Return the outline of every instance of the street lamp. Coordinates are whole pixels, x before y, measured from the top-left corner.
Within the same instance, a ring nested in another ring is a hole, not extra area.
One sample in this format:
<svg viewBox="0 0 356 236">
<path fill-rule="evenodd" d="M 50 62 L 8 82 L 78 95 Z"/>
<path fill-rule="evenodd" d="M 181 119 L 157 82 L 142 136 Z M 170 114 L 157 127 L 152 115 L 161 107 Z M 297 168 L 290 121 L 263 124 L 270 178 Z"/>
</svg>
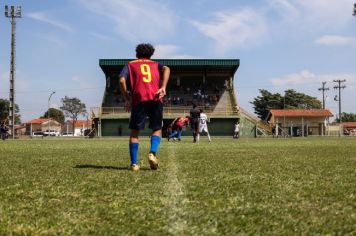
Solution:
<svg viewBox="0 0 356 236">
<path fill-rule="evenodd" d="M 48 136 L 50 136 L 50 121 L 49 112 L 50 104 L 50 100 L 52 96 L 52 95 L 56 93 L 54 90 L 50 95 L 48 99 L 48 109 L 47 113 L 48 121 Z"/>
</svg>

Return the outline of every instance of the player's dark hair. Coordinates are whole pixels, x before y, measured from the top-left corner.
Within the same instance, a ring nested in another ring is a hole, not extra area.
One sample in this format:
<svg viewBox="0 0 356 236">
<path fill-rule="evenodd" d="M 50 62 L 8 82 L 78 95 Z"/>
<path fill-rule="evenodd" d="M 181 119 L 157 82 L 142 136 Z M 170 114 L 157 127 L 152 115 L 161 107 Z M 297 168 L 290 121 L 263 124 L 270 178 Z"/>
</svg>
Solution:
<svg viewBox="0 0 356 236">
<path fill-rule="evenodd" d="M 203 113 L 203 109 L 200 109 L 200 113 Z"/>
<path fill-rule="evenodd" d="M 147 43 L 144 43 L 137 45 L 136 50 L 136 57 L 139 58 L 145 58 L 150 59 L 151 57 L 154 53 L 155 49 L 151 44 Z"/>
</svg>

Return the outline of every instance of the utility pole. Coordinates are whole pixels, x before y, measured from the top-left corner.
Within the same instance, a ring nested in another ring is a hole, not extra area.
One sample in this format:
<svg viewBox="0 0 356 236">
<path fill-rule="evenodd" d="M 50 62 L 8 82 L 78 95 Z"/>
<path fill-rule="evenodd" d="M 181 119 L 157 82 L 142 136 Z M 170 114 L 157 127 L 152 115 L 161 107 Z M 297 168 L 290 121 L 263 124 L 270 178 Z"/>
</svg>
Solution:
<svg viewBox="0 0 356 236">
<path fill-rule="evenodd" d="M 340 129 L 339 136 L 341 136 L 341 123 L 342 119 L 341 106 L 341 89 L 347 88 L 345 87 L 347 86 L 341 84 L 347 81 L 345 80 L 334 80 L 332 81 L 338 84 L 335 87 L 334 85 L 334 89 L 338 89 L 340 91 L 338 91 L 339 93 L 337 101 L 339 102 L 339 125 Z"/>
<path fill-rule="evenodd" d="M 11 49 L 10 70 L 10 86 L 9 103 L 10 101 L 9 108 L 9 125 L 11 132 L 12 137 L 14 140 L 15 136 L 15 68 L 15 63 L 16 41 L 16 18 L 21 18 L 21 6 L 10 6 L 10 9 L 6 4 L 5 9 L 5 17 L 9 18 L 12 27 L 11 36 Z"/>
<path fill-rule="evenodd" d="M 322 106 L 323 104 L 323 109 L 325 109 L 325 91 L 329 90 L 330 89 L 325 87 L 326 83 L 327 82 L 322 82 L 322 87 L 317 90 L 322 91 L 323 97 L 323 101 Z"/>
</svg>

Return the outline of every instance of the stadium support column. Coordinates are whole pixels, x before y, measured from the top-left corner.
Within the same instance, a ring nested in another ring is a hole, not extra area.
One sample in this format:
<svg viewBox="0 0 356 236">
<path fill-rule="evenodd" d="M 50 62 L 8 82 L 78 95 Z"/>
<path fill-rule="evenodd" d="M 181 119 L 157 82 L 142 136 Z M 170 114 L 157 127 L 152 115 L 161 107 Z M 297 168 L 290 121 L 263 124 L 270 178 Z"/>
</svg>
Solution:
<svg viewBox="0 0 356 236">
<path fill-rule="evenodd" d="M 345 80 L 334 80 L 332 81 L 338 84 L 335 87 L 334 85 L 334 89 L 338 89 L 339 94 L 338 97 L 339 98 L 335 98 L 336 102 L 337 100 L 339 104 L 339 136 L 341 136 L 341 131 L 342 133 L 341 126 L 342 119 L 341 106 L 341 89 L 347 88 L 345 87 L 347 86 L 341 84 L 347 81 Z"/>
<path fill-rule="evenodd" d="M 10 84 L 9 105 L 9 127 L 11 131 L 12 138 L 14 139 L 15 137 L 15 65 L 16 33 L 16 18 L 21 18 L 21 6 L 10 6 L 10 9 L 6 4 L 5 9 L 5 17 L 9 18 L 11 23 L 12 28 L 11 33 L 11 49 L 10 70 Z"/>
</svg>

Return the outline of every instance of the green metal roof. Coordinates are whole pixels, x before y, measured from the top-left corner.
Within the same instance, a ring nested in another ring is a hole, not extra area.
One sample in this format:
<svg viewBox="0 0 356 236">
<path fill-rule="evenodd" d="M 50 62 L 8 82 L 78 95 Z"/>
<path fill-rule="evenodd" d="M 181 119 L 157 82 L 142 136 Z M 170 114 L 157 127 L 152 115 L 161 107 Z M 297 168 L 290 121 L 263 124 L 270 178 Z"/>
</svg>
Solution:
<svg viewBox="0 0 356 236">
<path fill-rule="evenodd" d="M 240 59 L 152 59 L 155 61 L 159 62 L 164 65 L 174 68 L 180 68 L 185 69 L 189 68 L 198 69 L 208 69 L 206 68 L 215 69 L 213 68 L 230 70 L 234 74 L 238 68 L 240 63 Z M 111 70 L 115 68 L 121 70 L 122 67 L 130 61 L 135 59 L 99 59 L 99 65 L 106 74 Z"/>
</svg>

